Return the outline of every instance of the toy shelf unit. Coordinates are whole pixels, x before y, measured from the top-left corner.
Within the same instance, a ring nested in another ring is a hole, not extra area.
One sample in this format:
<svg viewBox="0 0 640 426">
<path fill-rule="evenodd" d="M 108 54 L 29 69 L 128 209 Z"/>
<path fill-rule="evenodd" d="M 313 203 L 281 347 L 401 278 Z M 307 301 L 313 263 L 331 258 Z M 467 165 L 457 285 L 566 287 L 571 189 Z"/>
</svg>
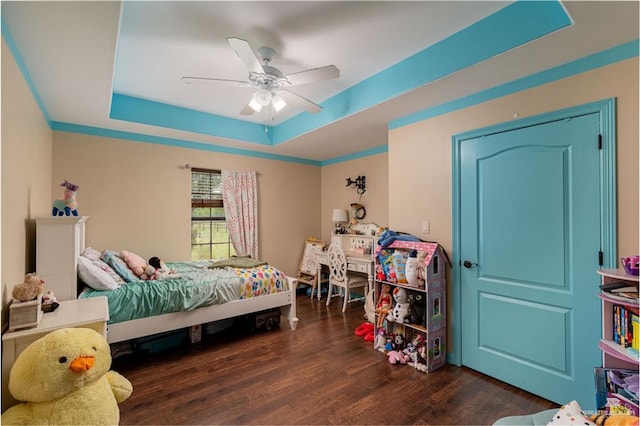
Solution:
<svg viewBox="0 0 640 426">
<path fill-rule="evenodd" d="M 376 253 L 376 277 L 374 289 L 374 303 L 377 308 L 385 295 L 384 289 L 388 287 L 389 295 L 392 301 L 392 309 L 386 314 L 376 309 L 375 320 L 375 335 L 374 348 L 387 353 L 390 350 L 402 352 L 406 363 L 425 373 L 432 372 L 446 364 L 446 279 L 445 256 L 442 248 L 436 243 L 396 241 L 386 248 L 378 249 Z M 406 270 L 406 264 L 412 252 L 418 255 L 418 280 L 408 279 L 402 269 Z"/>
<path fill-rule="evenodd" d="M 637 344 L 640 339 L 639 306 L 637 296 L 633 296 L 634 290 L 637 295 L 639 277 L 627 274 L 623 269 L 602 269 L 597 271 L 601 275 L 602 289 L 598 296 L 602 302 L 602 337 L 599 346 L 603 354 L 603 367 L 631 368 L 638 369 L 639 361 Z"/>
<path fill-rule="evenodd" d="M 638 349 L 640 342 L 640 322 L 638 296 L 639 277 L 627 274 L 624 269 L 599 269 L 598 273 L 601 277 L 601 292 L 597 295 L 601 300 L 602 328 L 602 337 L 598 345 L 602 353 L 602 368 L 595 368 L 596 396 L 597 408 L 611 414 L 630 414 L 638 416 L 640 411 L 637 396 L 626 391 L 627 383 L 633 383 L 637 384 L 640 361 Z"/>
</svg>

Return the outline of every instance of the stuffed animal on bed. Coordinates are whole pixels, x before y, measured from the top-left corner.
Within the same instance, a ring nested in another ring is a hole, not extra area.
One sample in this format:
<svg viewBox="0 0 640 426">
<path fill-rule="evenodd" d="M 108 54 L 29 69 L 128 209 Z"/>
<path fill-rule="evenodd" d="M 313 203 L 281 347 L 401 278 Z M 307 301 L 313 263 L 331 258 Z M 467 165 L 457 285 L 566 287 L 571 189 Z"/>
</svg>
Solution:
<svg viewBox="0 0 640 426">
<path fill-rule="evenodd" d="M 120 251 L 120 258 L 124 260 L 129 268 L 133 271 L 136 276 L 143 280 L 152 280 L 156 271 L 154 267 L 145 261 L 142 257 L 135 253 L 124 250 Z"/>
<path fill-rule="evenodd" d="M 111 370 L 111 358 L 109 345 L 101 334 L 89 328 L 64 328 L 52 332 L 33 342 L 19 355 L 10 371 L 8 390 L 16 399 L 24 402 L 10 408 L 2 414 L 1 421 L 4 425 L 66 424 L 82 425 L 115 425 L 119 423 L 120 415 L 118 404 L 128 398 L 132 392 L 132 385 L 125 377 Z"/>
<path fill-rule="evenodd" d="M 34 273 L 29 273 L 25 275 L 24 282 L 16 285 L 13 289 L 12 292 L 13 299 L 17 301 L 24 302 L 34 300 L 41 296 L 43 294 L 45 281 L 43 280 Z"/>
<path fill-rule="evenodd" d="M 174 268 L 168 268 L 164 261 L 159 258 L 154 256 L 149 259 L 149 264 L 155 268 L 155 273 L 151 279 L 155 279 L 160 280 L 171 278 L 179 278 L 180 276 Z"/>
</svg>

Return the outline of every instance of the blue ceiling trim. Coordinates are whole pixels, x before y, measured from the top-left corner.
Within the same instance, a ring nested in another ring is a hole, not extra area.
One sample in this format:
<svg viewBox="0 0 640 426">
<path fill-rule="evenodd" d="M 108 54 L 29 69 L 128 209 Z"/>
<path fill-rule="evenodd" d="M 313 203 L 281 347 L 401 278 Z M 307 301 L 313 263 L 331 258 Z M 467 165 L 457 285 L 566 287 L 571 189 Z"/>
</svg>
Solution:
<svg viewBox="0 0 640 426">
<path fill-rule="evenodd" d="M 388 152 L 388 148 L 387 144 L 382 146 L 376 147 L 355 153 L 326 160 L 322 161 L 320 165 L 325 166 L 339 163 L 378 154 Z"/>
<path fill-rule="evenodd" d="M 573 23 L 560 3 L 556 1 L 516 1 L 495 13 L 410 57 L 345 90 L 322 103 L 323 111 L 318 114 L 301 113 L 272 128 L 268 134 L 264 132 L 264 126 L 136 98 L 114 94 L 110 117 L 127 121 L 142 123 L 275 146 L 393 98 L 403 93 L 432 82 L 558 30 Z"/>
<path fill-rule="evenodd" d="M 638 56 L 640 47 L 640 40 L 636 40 L 596 54 L 519 79 L 446 103 L 391 121 L 387 126 L 390 130 L 408 125 L 461 109 L 515 93 L 598 68 Z"/>
<path fill-rule="evenodd" d="M 15 61 L 24 78 L 26 83 L 44 118 L 50 128 L 52 123 L 51 119 L 45 106 L 33 82 L 21 55 L 14 41 L 2 16 L 0 16 L 0 23 L 1 33 L 14 58 Z"/>
<path fill-rule="evenodd" d="M 177 147 L 238 155 L 303 164 L 316 166 L 320 166 L 320 162 L 318 161 L 261 152 L 243 149 L 233 148 L 179 139 L 169 138 L 108 129 L 54 121 L 52 126 L 52 130 L 112 138 Z"/>
<path fill-rule="evenodd" d="M 110 113 L 109 117 L 115 119 L 204 134 L 255 143 L 268 146 L 272 145 L 270 137 L 272 127 L 268 127 L 265 133 L 265 126 L 253 123 L 161 103 L 116 93 L 112 97 Z"/>
<path fill-rule="evenodd" d="M 374 106 L 409 91 L 432 82 L 572 24 L 571 20 L 562 5 L 555 1 L 517 1 L 482 20 L 357 84 L 322 103 L 323 112 L 314 116 L 300 114 L 282 123 L 275 128 L 273 134 L 274 146 L 345 117 Z"/>
</svg>

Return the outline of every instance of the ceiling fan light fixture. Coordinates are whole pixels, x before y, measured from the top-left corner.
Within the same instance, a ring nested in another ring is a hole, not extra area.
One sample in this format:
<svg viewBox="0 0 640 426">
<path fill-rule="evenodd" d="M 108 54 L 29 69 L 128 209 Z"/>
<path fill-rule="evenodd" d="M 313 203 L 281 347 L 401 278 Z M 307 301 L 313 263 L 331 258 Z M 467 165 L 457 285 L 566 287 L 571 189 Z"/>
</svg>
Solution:
<svg viewBox="0 0 640 426">
<path fill-rule="evenodd" d="M 287 105 L 285 101 L 282 97 L 277 94 L 274 94 L 271 99 L 272 105 L 276 112 L 280 111 Z"/>
<path fill-rule="evenodd" d="M 262 108 L 262 106 L 257 100 L 255 95 L 254 95 L 248 105 L 252 109 L 256 112 L 260 112 Z"/>
<path fill-rule="evenodd" d="M 265 89 L 260 90 L 254 94 L 253 99 L 263 107 L 268 106 L 271 101 L 271 95 L 269 91 Z"/>
</svg>

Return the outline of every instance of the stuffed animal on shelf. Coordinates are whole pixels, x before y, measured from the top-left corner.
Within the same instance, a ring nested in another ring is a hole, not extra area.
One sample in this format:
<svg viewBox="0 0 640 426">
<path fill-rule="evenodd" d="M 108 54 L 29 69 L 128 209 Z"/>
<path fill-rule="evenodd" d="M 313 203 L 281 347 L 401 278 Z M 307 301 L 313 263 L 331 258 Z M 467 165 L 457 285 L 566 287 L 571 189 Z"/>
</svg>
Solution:
<svg viewBox="0 0 640 426">
<path fill-rule="evenodd" d="M 419 267 L 417 271 L 418 273 L 418 286 L 424 288 L 426 284 L 426 268 L 424 267 Z M 418 251 L 417 254 L 417 263 L 420 265 L 425 265 L 426 259 L 428 253 L 424 251 Z"/>
<path fill-rule="evenodd" d="M 427 349 L 426 344 L 423 337 L 418 334 L 412 339 L 412 343 L 416 349 L 416 359 L 413 365 L 416 369 L 423 372 L 427 372 Z"/>
<path fill-rule="evenodd" d="M 389 361 L 392 365 L 405 364 L 409 361 L 409 356 L 398 350 L 393 350 L 388 352 L 387 353 L 388 359 Z"/>
<path fill-rule="evenodd" d="M 374 342 L 374 348 L 380 351 L 381 352 L 385 352 L 385 347 L 386 341 L 387 339 L 385 330 L 383 328 L 379 328 L 377 332 Z"/>
<path fill-rule="evenodd" d="M 409 311 L 409 305 L 406 290 L 400 287 L 396 287 L 393 291 L 393 298 L 395 302 L 393 309 L 387 316 L 387 320 L 393 322 L 404 323 L 404 320 Z"/>
<path fill-rule="evenodd" d="M 415 367 L 415 365 L 417 361 L 418 353 L 417 355 L 417 350 L 413 342 L 411 341 L 407 343 L 406 348 L 402 351 L 408 356 L 408 360 L 411 365 Z"/>
<path fill-rule="evenodd" d="M 74 184 L 66 180 L 59 185 L 65 187 L 64 195 L 64 199 L 56 199 L 53 203 L 52 216 L 61 216 L 65 215 L 68 216 L 72 215 L 74 216 L 78 216 L 77 208 L 78 204 L 76 200 L 76 193 L 80 186 Z"/>
<path fill-rule="evenodd" d="M 12 292 L 13 299 L 17 301 L 24 302 L 35 300 L 43 294 L 45 281 L 43 280 L 34 273 L 29 273 L 25 275 L 24 282 L 16 285 L 13 289 Z"/>
<path fill-rule="evenodd" d="M 405 323 L 412 324 L 418 324 L 426 327 L 425 314 L 426 309 L 424 301 L 424 294 L 416 292 L 411 292 L 408 296 L 409 307 L 409 311 L 407 315 L 404 320 Z"/>
<path fill-rule="evenodd" d="M 10 372 L 8 389 L 16 399 L 23 402 L 10 408 L 2 414 L 1 423 L 7 425 L 59 424 L 89 425 L 117 425 L 121 419 L 118 404 L 128 398 L 132 392 L 132 385 L 125 377 L 111 370 L 111 357 L 109 345 L 101 334 L 89 328 L 64 328 L 52 332 L 30 344 L 17 358 Z"/>
<path fill-rule="evenodd" d="M 420 283 L 419 284 L 418 271 L 421 266 L 420 262 L 417 257 L 417 250 L 413 250 L 409 255 L 406 261 L 405 268 L 405 275 L 407 283 L 412 286 L 418 287 Z"/>
</svg>

